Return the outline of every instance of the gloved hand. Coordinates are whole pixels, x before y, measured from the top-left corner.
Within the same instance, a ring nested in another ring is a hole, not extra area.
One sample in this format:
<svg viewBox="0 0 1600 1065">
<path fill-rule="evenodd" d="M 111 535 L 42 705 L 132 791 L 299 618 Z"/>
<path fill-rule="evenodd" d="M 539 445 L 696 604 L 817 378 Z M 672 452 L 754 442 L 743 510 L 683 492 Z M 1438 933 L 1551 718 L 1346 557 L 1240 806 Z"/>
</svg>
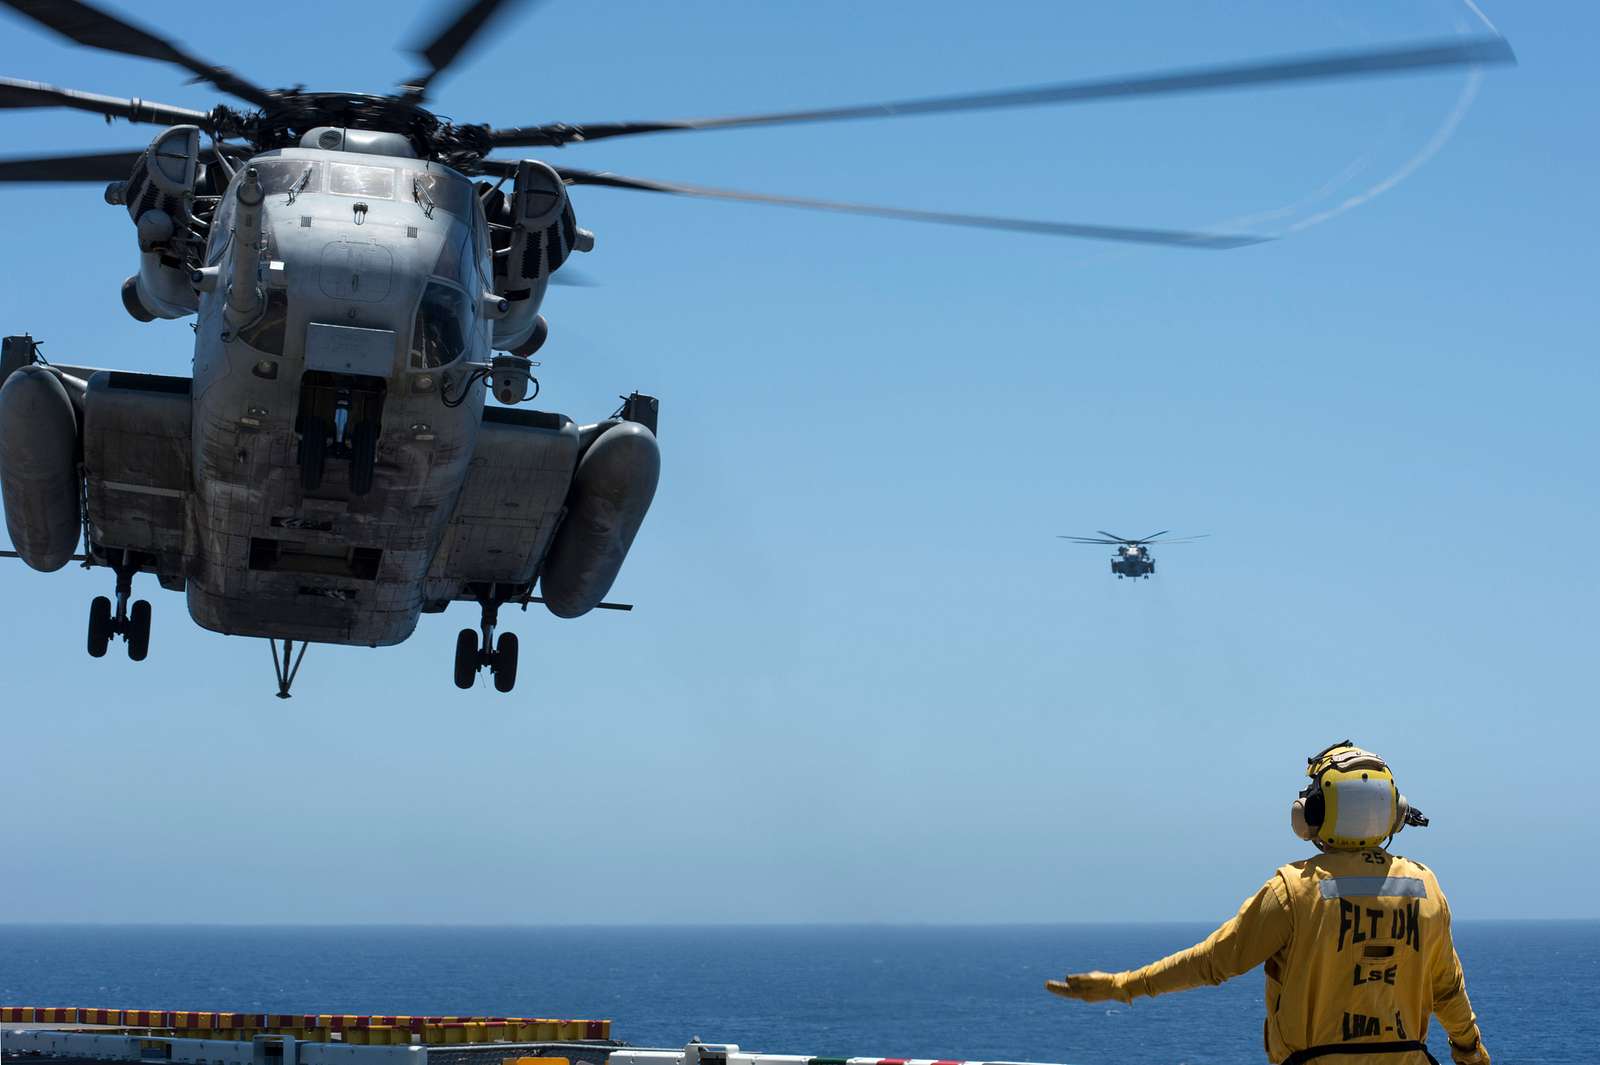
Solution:
<svg viewBox="0 0 1600 1065">
<path fill-rule="evenodd" d="M 1479 1040 L 1469 1048 L 1462 1048 L 1453 1043 L 1450 1044 L 1451 1056 L 1456 1065 L 1491 1065 L 1490 1058 L 1481 1041 Z"/>
<path fill-rule="evenodd" d="M 1070 974 L 1060 980 L 1047 980 L 1045 986 L 1048 991 L 1061 997 L 1072 998 L 1087 1002 L 1099 1002 L 1113 999 L 1127 1003 L 1134 997 L 1123 987 L 1116 983 L 1116 974 L 1099 971 L 1093 971 L 1088 973 Z"/>
</svg>

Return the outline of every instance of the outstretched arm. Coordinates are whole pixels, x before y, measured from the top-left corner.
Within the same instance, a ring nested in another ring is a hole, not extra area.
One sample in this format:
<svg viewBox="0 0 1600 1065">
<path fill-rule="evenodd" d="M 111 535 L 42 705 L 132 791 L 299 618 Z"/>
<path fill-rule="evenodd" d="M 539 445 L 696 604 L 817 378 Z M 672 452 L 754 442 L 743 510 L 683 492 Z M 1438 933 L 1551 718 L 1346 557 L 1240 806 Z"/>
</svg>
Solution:
<svg viewBox="0 0 1600 1065">
<path fill-rule="evenodd" d="M 1069 975 L 1063 980 L 1046 981 L 1046 989 L 1057 995 L 1088 1001 L 1114 999 L 1126 1002 L 1140 995 L 1152 996 L 1225 981 L 1258 966 L 1289 942 L 1291 923 L 1286 890 L 1276 873 L 1254 896 L 1244 902 L 1238 913 L 1201 943 L 1136 970 L 1114 973 L 1095 972 Z"/>
<path fill-rule="evenodd" d="M 1447 901 L 1441 899 L 1445 918 L 1445 948 L 1437 955 L 1436 970 L 1432 975 L 1433 1011 L 1447 1034 L 1453 1059 L 1460 1065 L 1489 1065 L 1491 1059 L 1483 1046 L 1477 1021 L 1465 988 L 1463 971 L 1450 934 L 1450 913 Z"/>
</svg>

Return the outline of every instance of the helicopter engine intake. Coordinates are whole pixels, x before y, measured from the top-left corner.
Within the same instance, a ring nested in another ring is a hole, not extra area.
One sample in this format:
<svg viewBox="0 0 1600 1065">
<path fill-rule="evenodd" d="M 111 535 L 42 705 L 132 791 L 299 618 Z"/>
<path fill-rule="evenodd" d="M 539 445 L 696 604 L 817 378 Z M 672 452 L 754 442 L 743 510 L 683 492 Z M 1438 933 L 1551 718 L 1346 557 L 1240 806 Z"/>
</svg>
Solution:
<svg viewBox="0 0 1600 1065">
<path fill-rule="evenodd" d="M 575 251 L 589 251 L 593 246 L 593 235 L 578 228 L 565 184 L 552 167 L 532 159 L 518 163 L 513 196 L 500 207 L 495 222 L 513 227 L 509 248 L 496 262 L 496 291 L 511 303 L 507 315 L 495 323 L 494 347 L 520 355 L 532 355 L 542 344 L 549 329 L 537 314 L 550 278 Z"/>
<path fill-rule="evenodd" d="M 139 272 L 123 282 L 123 305 L 136 320 L 177 319 L 197 312 L 198 298 L 191 284 L 185 251 L 200 241 L 192 230 L 195 189 L 204 172 L 199 162 L 199 127 L 181 124 L 162 131 L 138 159 L 129 180 L 108 185 L 104 196 L 109 204 L 125 206 L 136 228 L 141 256 Z"/>
</svg>

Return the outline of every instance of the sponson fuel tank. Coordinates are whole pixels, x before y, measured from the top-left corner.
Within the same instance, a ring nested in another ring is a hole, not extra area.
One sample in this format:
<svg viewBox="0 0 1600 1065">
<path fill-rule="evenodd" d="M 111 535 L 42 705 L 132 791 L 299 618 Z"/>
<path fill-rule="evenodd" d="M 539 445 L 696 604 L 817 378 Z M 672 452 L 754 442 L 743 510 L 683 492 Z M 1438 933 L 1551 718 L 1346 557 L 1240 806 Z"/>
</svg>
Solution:
<svg viewBox="0 0 1600 1065">
<path fill-rule="evenodd" d="M 3 498 L 7 529 L 18 555 L 33 569 L 49 572 L 62 568 L 73 557 L 81 535 L 77 412 L 65 386 L 52 371 L 41 366 L 25 366 L 10 374 L 0 388 L 0 494 Z"/>
<path fill-rule="evenodd" d="M 654 434 L 646 425 L 625 420 L 605 430 L 580 458 L 569 495 L 568 512 L 551 547 L 541 578 L 541 591 L 549 610 L 562 618 L 576 618 L 593 609 L 605 598 L 616 578 L 652 500 L 660 473 L 660 451 Z"/>
</svg>

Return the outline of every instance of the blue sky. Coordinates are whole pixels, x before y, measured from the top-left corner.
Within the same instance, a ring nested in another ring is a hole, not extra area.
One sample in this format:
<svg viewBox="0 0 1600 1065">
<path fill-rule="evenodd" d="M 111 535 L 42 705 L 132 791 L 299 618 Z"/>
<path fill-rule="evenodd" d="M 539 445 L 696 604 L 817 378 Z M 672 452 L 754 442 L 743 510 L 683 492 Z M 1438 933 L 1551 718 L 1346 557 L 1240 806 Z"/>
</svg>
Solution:
<svg viewBox="0 0 1600 1065">
<path fill-rule="evenodd" d="M 5 770 L 0 776 L 0 913 L 23 920 L 532 922 L 1221 919 L 1278 864 L 1306 854 L 1285 823 L 1307 753 L 1346 735 L 1391 757 L 1403 789 L 1435 822 L 1396 845 L 1439 871 L 1458 917 L 1600 917 L 1582 892 L 1527 892 L 1508 864 L 1569 885 L 1600 877 L 1588 813 L 1596 726 L 1595 273 L 1594 8 L 1571 4 L 1497 5 L 1521 66 L 1356 83 L 940 118 L 637 138 L 546 153 L 572 165 L 775 192 L 1100 223 L 1204 227 L 1266 214 L 1258 231 L 1283 232 L 1402 173 L 1459 117 L 1434 156 L 1382 196 L 1283 240 L 1227 253 L 1139 249 L 585 189 L 574 200 L 599 247 L 577 265 L 603 286 L 553 293 L 540 404 L 592 421 L 634 387 L 662 397 L 662 487 L 613 595 L 639 609 L 563 623 L 536 608 L 506 617 L 524 647 L 517 693 L 457 692 L 449 676 L 454 635 L 474 614 L 455 607 L 394 649 L 312 648 L 292 702 L 273 700 L 267 647 L 198 630 L 177 596 L 146 586 L 157 619 L 148 662 L 83 655 L 86 606 L 111 583 L 102 572 L 2 570 Z M 843 104 L 1448 35 L 1479 24 L 1458 3 L 992 4 L 550 3 L 515 20 L 438 89 L 440 113 L 494 124 L 688 116 Z M 4 331 L 32 331 L 58 360 L 186 374 L 191 360 L 187 323 L 135 324 L 116 297 L 136 258 L 132 228 L 93 188 L 1 188 Z M 183 34 L 194 51 L 266 83 L 379 90 L 411 69 L 395 47 L 426 25 L 379 3 L 282 1 L 200 21 L 140 6 L 136 17 Z M 5 15 L 9 76 L 199 107 L 216 97 L 157 64 L 77 49 Z M 82 115 L 7 111 L 7 153 L 136 146 L 144 135 Z M 1109 577 L 1104 551 L 1053 538 L 1100 529 L 1214 534 L 1158 553 L 1161 574 L 1135 588 Z"/>
</svg>

